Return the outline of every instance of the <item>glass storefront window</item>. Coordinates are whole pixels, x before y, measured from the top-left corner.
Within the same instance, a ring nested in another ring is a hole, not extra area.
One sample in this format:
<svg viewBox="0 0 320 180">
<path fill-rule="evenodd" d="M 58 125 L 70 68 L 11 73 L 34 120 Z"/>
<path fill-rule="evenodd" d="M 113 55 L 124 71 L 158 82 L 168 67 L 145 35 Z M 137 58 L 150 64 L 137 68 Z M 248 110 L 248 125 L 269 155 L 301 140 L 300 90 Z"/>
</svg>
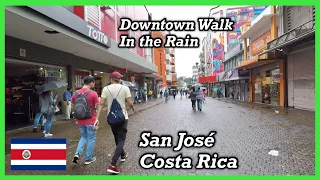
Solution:
<svg viewBox="0 0 320 180">
<path fill-rule="evenodd" d="M 280 93 L 279 89 L 280 85 L 280 76 L 279 69 L 273 69 L 275 70 L 270 70 L 263 72 L 257 73 L 255 76 L 255 102 L 261 103 L 270 104 L 278 106 L 279 104 Z"/>
</svg>

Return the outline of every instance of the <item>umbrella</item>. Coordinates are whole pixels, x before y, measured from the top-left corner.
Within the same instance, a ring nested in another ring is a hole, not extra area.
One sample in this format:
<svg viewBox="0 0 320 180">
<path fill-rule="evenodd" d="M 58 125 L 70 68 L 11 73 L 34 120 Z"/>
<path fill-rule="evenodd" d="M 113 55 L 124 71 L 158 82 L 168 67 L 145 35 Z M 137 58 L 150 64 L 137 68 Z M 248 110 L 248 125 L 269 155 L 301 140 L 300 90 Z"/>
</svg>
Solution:
<svg viewBox="0 0 320 180">
<path fill-rule="evenodd" d="M 213 90 L 214 92 L 218 91 L 219 88 L 214 88 Z"/>
<path fill-rule="evenodd" d="M 121 81 L 122 85 L 130 87 L 135 87 L 135 84 L 132 83 L 128 81 Z"/>
<path fill-rule="evenodd" d="M 136 91 L 138 91 L 138 88 L 131 88 L 131 90 Z"/>
<path fill-rule="evenodd" d="M 56 89 L 67 86 L 69 84 L 63 81 L 59 80 L 57 81 L 52 81 L 48 83 L 44 84 L 37 89 L 38 93 L 44 92 Z"/>
</svg>

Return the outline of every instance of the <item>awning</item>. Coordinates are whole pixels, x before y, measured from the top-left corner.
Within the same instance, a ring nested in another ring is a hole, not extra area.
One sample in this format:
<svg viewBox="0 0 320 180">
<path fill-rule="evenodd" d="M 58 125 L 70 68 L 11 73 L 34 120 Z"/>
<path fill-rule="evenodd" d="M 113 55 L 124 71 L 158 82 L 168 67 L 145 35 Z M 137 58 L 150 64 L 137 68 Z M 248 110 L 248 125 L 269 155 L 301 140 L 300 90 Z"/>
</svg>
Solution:
<svg viewBox="0 0 320 180">
<path fill-rule="evenodd" d="M 240 66 L 234 68 L 237 69 L 248 69 L 260 66 L 274 62 L 276 61 L 274 60 L 272 60 L 265 58 L 266 56 L 265 54 L 264 57 L 258 56 L 256 56 L 250 59 L 251 60 L 243 61 Z"/>
<path fill-rule="evenodd" d="M 271 25 L 271 20 L 269 19 L 273 16 L 278 15 L 276 14 L 268 14 L 263 16 L 262 16 L 260 20 L 259 20 L 254 24 L 245 32 L 239 37 L 238 38 L 238 39 L 242 39 L 249 38 L 249 39 L 256 36 L 256 35 L 261 33 L 261 31 L 267 31 L 267 29 L 270 29 Z"/>
<path fill-rule="evenodd" d="M 158 79 L 158 80 L 163 79 L 163 77 L 159 75 L 155 74 L 157 73 L 153 73 L 151 74 L 145 74 L 145 77 L 148 77 Z"/>
<path fill-rule="evenodd" d="M 216 80 L 216 75 L 212 76 L 205 76 L 199 77 L 198 81 L 200 82 L 198 83 L 209 83 L 217 81 Z"/>
</svg>

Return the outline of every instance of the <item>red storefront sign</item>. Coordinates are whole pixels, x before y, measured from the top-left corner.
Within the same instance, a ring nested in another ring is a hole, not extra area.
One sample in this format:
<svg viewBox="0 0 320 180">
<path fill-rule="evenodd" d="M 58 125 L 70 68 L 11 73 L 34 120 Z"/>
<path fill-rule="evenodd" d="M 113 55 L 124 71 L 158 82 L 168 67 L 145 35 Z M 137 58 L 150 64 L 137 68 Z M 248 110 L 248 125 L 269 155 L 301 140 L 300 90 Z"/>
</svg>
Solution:
<svg viewBox="0 0 320 180">
<path fill-rule="evenodd" d="M 108 70 L 108 73 L 113 73 L 111 72 L 117 71 L 121 73 L 127 73 L 128 71 L 128 69 L 118 68 L 116 69 L 112 69 Z"/>
<path fill-rule="evenodd" d="M 134 73 L 136 74 L 132 74 L 131 76 L 138 77 L 143 77 L 145 75 L 142 73 Z"/>
<path fill-rule="evenodd" d="M 83 84 L 83 80 L 85 77 L 90 75 L 90 72 L 82 71 L 77 71 L 76 69 L 75 74 L 75 86 L 77 90 L 82 88 Z"/>
<path fill-rule="evenodd" d="M 209 83 L 216 82 L 216 75 L 212 75 L 214 76 L 205 76 L 199 77 L 199 80 L 198 78 L 199 83 Z"/>
</svg>

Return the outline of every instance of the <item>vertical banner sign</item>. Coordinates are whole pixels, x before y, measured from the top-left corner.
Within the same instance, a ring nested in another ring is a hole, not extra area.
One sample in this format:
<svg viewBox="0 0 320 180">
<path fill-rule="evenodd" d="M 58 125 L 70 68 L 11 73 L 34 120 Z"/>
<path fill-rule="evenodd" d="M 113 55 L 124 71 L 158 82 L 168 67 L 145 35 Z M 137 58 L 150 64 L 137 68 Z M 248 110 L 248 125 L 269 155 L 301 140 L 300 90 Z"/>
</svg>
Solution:
<svg viewBox="0 0 320 180">
<path fill-rule="evenodd" d="M 77 71 L 76 69 L 75 74 L 75 85 L 77 90 L 82 88 L 83 84 L 83 80 L 85 77 L 90 75 L 90 72 L 82 71 Z"/>
</svg>

